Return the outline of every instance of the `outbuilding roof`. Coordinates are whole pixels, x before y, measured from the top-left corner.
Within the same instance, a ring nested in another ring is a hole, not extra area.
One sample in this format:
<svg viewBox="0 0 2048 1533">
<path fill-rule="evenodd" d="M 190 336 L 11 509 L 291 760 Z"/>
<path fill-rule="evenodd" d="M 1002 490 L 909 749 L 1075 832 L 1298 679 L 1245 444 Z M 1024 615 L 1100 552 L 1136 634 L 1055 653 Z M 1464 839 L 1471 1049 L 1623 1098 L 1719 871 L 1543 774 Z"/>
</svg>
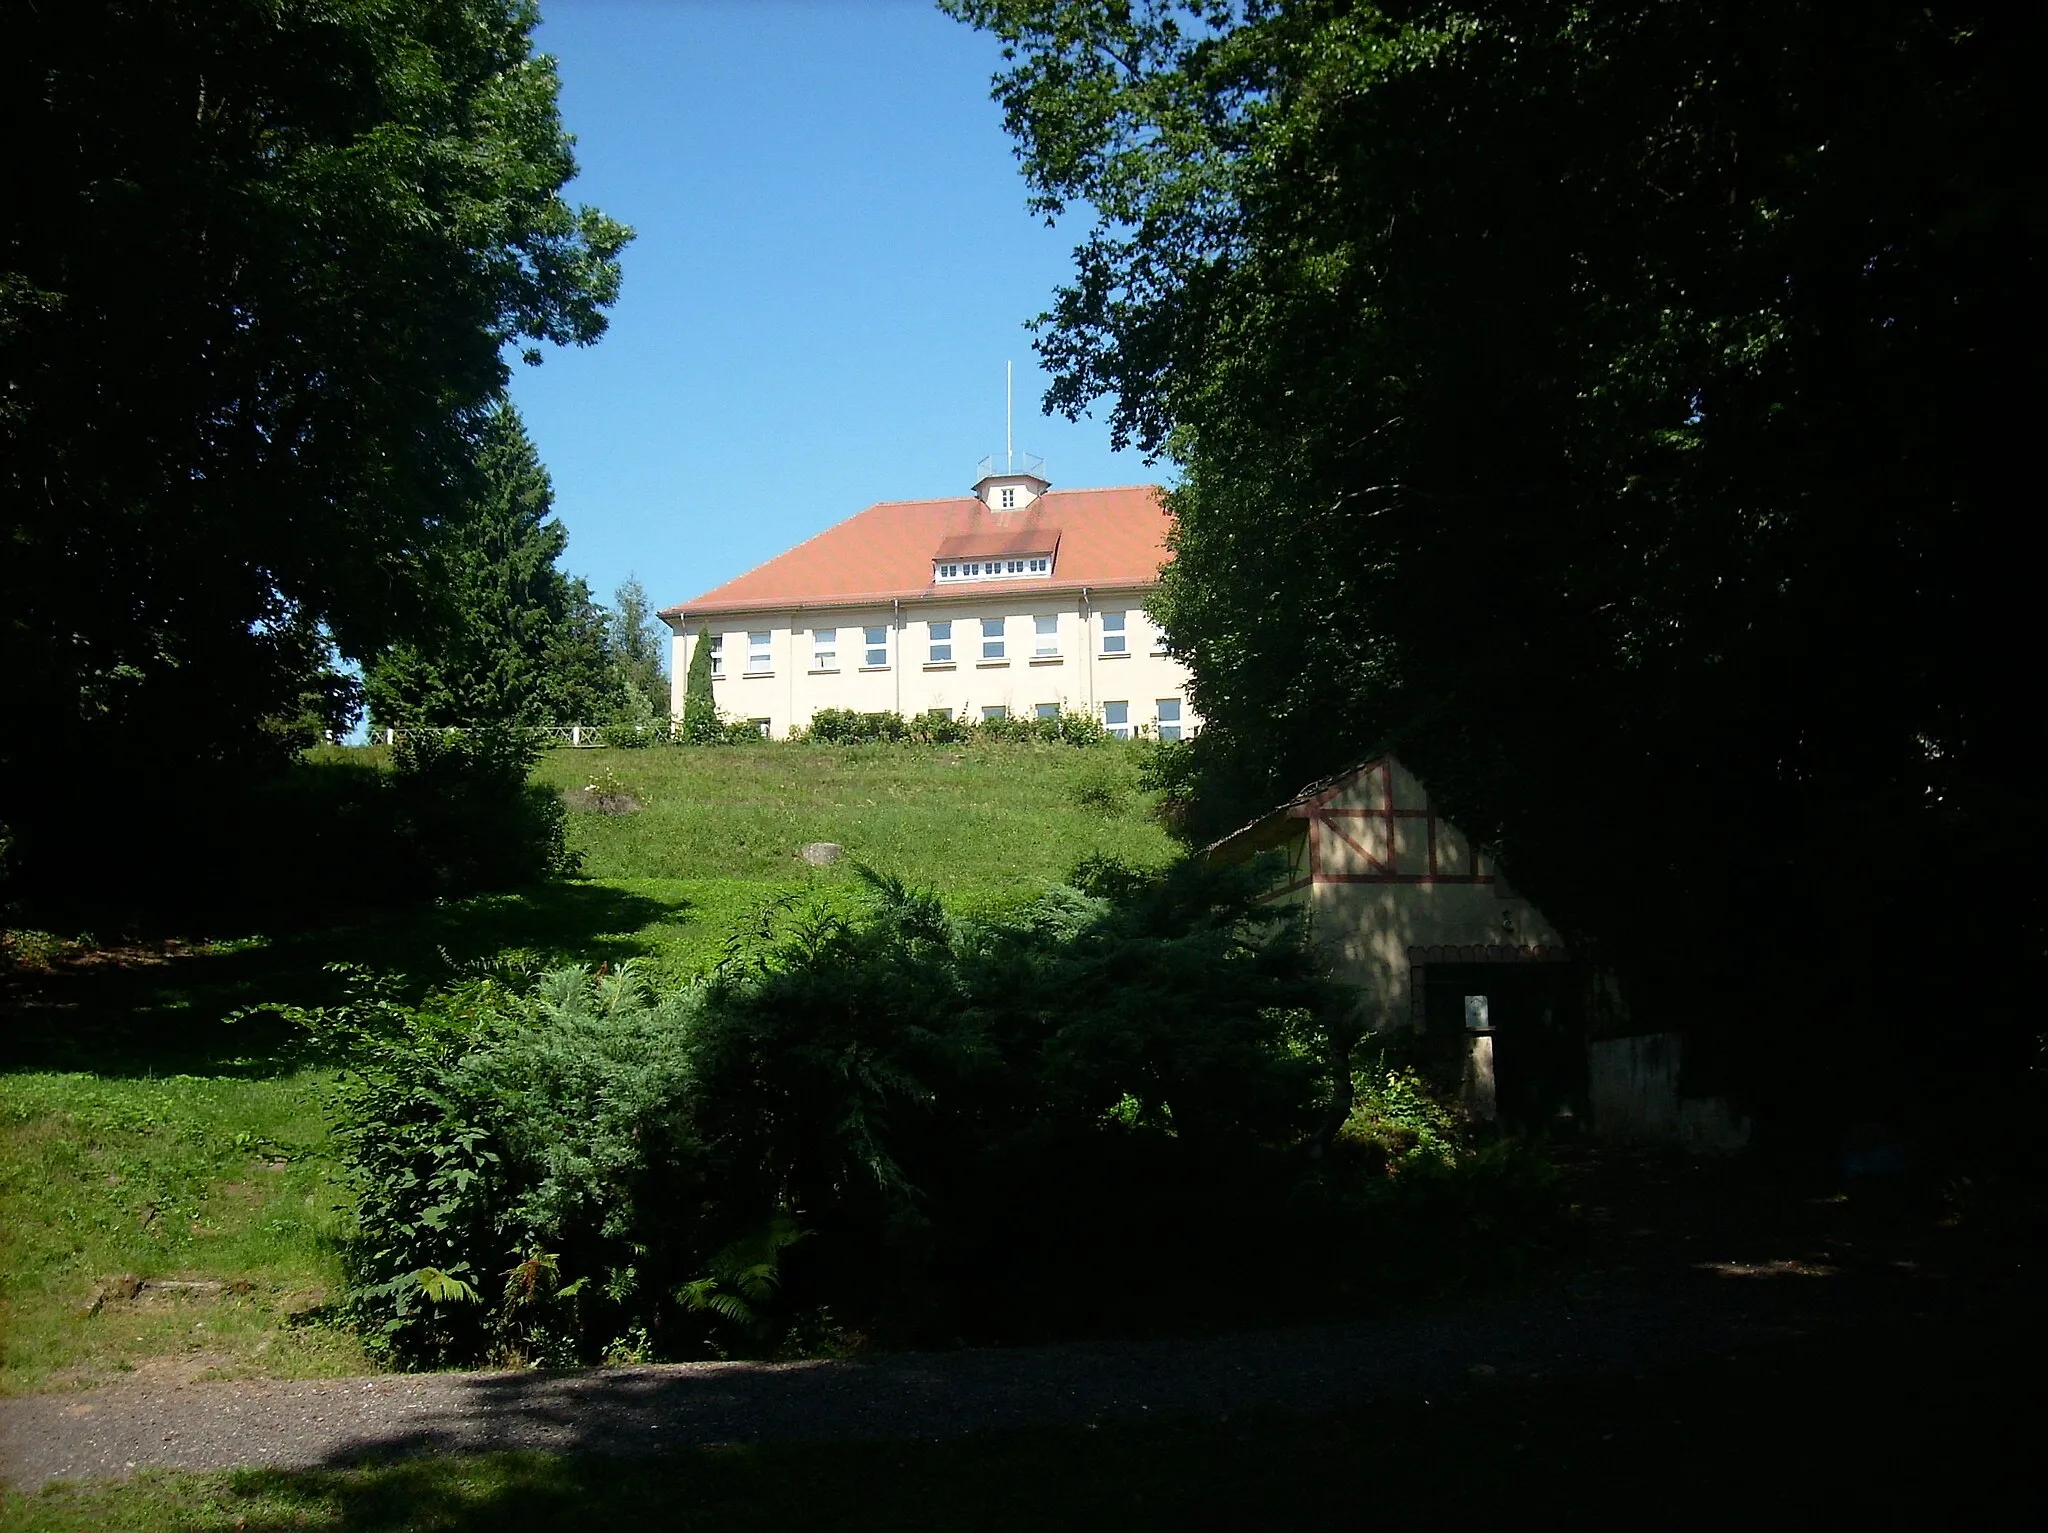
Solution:
<svg viewBox="0 0 2048 1533">
<path fill-rule="evenodd" d="M 1147 486 L 1047 491 L 1018 512 L 993 511 L 975 496 L 879 503 L 827 529 L 777 557 L 691 600 L 662 610 L 662 617 L 676 619 L 791 608 L 869 605 L 894 600 L 1032 593 L 1093 587 L 1124 588 L 1152 585 L 1170 556 L 1165 543 L 1171 524 L 1159 487 Z M 1051 577 L 935 584 L 934 559 L 967 555 L 969 548 L 980 553 L 1057 553 Z"/>
</svg>

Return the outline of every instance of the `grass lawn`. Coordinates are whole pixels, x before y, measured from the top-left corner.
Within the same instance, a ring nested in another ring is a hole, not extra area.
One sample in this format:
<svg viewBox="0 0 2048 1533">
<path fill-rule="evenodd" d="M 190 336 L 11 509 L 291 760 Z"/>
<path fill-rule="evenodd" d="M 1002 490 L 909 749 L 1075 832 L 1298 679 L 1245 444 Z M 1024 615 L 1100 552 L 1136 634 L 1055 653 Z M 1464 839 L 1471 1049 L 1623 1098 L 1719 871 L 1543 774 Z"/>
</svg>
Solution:
<svg viewBox="0 0 2048 1533">
<path fill-rule="evenodd" d="M 319 1322 L 319 1305 L 335 1286 L 344 1194 L 324 1156 L 323 1088 L 332 1072 L 275 1023 L 220 1019 L 261 1000 L 318 1001 L 335 993 L 337 962 L 407 975 L 420 988 L 512 950 L 549 962 L 639 960 L 666 979 L 705 969 L 777 907 L 860 899 L 852 858 L 940 891 L 956 911 L 990 910 L 1023 898 L 1091 852 L 1158 864 L 1172 853 L 1136 785 L 1136 755 L 1126 746 L 763 746 L 556 752 L 541 758 L 538 780 L 567 791 L 608 773 L 641 804 L 633 815 L 571 811 L 570 842 L 583 855 L 585 878 L 539 889 L 480 897 L 308 929 L 283 909 L 270 929 L 191 932 L 149 944 L 75 946 L 43 969 L 0 980 L 0 1392 L 81 1385 L 141 1367 L 180 1377 L 333 1373 L 368 1366 L 352 1336 Z M 795 855 L 804 842 L 840 842 L 850 861 L 813 869 Z M 120 1293 L 119 1277 L 220 1286 Z"/>
</svg>

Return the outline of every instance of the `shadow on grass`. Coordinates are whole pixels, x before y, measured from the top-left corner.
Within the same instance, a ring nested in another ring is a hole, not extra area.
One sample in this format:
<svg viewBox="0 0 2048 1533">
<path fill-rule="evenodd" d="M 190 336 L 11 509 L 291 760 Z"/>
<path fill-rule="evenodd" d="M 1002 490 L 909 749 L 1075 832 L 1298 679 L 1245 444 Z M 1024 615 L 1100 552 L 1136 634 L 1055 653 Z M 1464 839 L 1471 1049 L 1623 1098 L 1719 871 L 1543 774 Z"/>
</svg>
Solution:
<svg viewBox="0 0 2048 1533">
<path fill-rule="evenodd" d="M 565 882 L 375 913 L 312 927 L 300 927 L 289 911 L 235 941 L 192 944 L 166 940 L 88 951 L 41 973 L 19 972 L 0 981 L 0 1069 L 88 1070 L 110 1075 L 176 1072 L 270 1074 L 303 1063 L 296 1032 L 276 1018 L 256 1017 L 229 1026 L 222 1019 L 240 1008 L 268 1001 L 315 1004 L 336 998 L 340 982 L 327 966 L 346 963 L 404 976 L 415 992 L 454 978 L 464 967 L 512 949 L 526 950 L 545 963 L 618 963 L 653 951 L 637 933 L 652 922 L 686 920 L 692 903 L 583 882 Z"/>
</svg>

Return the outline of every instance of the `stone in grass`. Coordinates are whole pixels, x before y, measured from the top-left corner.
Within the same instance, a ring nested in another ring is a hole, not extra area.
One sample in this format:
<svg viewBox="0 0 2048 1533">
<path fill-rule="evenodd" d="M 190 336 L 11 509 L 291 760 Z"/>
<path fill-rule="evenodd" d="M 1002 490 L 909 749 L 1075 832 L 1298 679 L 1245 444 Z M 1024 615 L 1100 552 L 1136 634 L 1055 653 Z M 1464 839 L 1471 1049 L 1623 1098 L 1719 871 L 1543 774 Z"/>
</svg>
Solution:
<svg viewBox="0 0 2048 1533">
<path fill-rule="evenodd" d="M 843 848 L 840 844 L 828 842 L 813 842 L 803 845 L 798 852 L 798 856 L 806 863 L 813 866 L 823 866 L 841 860 L 845 854 Z"/>
</svg>

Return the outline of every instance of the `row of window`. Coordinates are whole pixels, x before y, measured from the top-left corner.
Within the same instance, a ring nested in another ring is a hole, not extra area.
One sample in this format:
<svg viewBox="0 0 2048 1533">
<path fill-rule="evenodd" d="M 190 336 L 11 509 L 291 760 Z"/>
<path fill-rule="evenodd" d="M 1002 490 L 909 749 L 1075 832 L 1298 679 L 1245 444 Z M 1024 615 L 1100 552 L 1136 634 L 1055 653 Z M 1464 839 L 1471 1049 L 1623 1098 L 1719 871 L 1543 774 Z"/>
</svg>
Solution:
<svg viewBox="0 0 2048 1533">
<path fill-rule="evenodd" d="M 1155 699 L 1157 735 L 1161 740 L 1172 741 L 1182 739 L 1182 700 L 1178 698 Z M 1132 735 L 1128 700 L 1104 701 L 1102 705 L 1103 723 L 1110 734 L 1117 739 L 1128 739 Z M 1040 703 L 1035 706 L 1036 716 L 1041 719 L 1058 718 L 1062 705 L 1058 703 Z M 987 720 L 1006 718 L 1010 710 L 1004 705 L 988 705 L 981 708 L 982 719 Z"/>
<path fill-rule="evenodd" d="M 978 622 L 981 661 L 1009 660 L 1008 618 L 992 617 L 975 620 L 960 620 L 965 627 Z M 934 620 L 928 623 L 926 664 L 955 663 L 955 620 Z M 1032 659 L 1060 657 L 1058 614 L 1036 615 L 1029 652 Z M 1102 655 L 1128 654 L 1129 633 L 1126 612 L 1100 613 Z M 889 663 L 888 625 L 861 627 L 861 664 L 866 667 L 886 667 Z M 839 663 L 839 628 L 811 629 L 813 670 L 837 670 Z M 752 675 L 772 671 L 772 631 L 750 631 L 747 635 L 746 671 Z M 724 676 L 724 634 L 709 636 L 712 675 Z"/>
<path fill-rule="evenodd" d="M 1024 556 L 970 561 L 938 561 L 934 563 L 934 579 L 941 583 L 975 580 L 1050 577 L 1052 560 L 1050 555 L 1028 555 Z"/>
<path fill-rule="evenodd" d="M 1157 735 L 1161 741 L 1176 741 L 1182 739 L 1181 698 L 1156 699 Z M 1129 739 L 1131 734 L 1128 700 L 1104 702 L 1103 706 L 1104 726 L 1115 739 Z M 1058 703 L 1035 704 L 1035 714 L 1039 719 L 1059 718 L 1062 706 Z M 1005 705 L 989 705 L 980 710 L 984 721 L 1007 718 L 1009 710 Z M 772 721 L 765 716 L 748 720 L 764 739 L 770 737 Z"/>
</svg>

